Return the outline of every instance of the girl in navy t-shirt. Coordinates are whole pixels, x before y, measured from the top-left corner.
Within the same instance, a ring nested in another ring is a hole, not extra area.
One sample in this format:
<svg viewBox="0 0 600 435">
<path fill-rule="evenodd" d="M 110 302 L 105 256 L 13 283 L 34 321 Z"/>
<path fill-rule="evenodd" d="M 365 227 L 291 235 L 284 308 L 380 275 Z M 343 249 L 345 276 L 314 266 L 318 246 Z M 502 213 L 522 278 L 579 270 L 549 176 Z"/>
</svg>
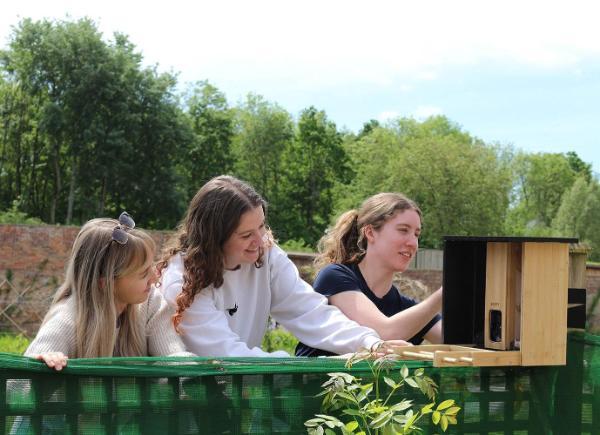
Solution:
<svg viewBox="0 0 600 435">
<path fill-rule="evenodd" d="M 398 193 L 380 193 L 367 199 L 358 210 L 348 211 L 339 218 L 335 225 L 319 242 L 320 253 L 315 262 L 321 269 L 313 285 L 314 289 L 328 298 L 330 304 L 337 306 L 346 316 L 360 324 L 374 329 L 384 340 L 399 339 L 419 344 L 424 338 L 433 343 L 442 343 L 440 316 L 442 293 L 440 288 L 425 300 L 419 303 L 401 294 L 393 284 L 395 274 L 406 270 L 418 249 L 418 241 L 421 230 L 421 211 L 413 201 Z M 309 347 L 300 343 L 296 350 L 296 356 L 311 356 L 332 355 L 328 352 Z"/>
</svg>

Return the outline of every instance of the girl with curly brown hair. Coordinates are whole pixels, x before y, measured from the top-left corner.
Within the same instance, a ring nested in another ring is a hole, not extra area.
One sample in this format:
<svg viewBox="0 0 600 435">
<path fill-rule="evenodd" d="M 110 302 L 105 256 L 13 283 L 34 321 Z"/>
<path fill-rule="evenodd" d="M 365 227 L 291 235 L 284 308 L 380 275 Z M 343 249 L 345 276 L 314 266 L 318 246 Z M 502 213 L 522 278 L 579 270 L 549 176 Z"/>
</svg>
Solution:
<svg viewBox="0 0 600 435">
<path fill-rule="evenodd" d="M 374 331 L 349 320 L 335 307 L 328 305 L 327 300 L 299 277 L 298 270 L 274 241 L 265 221 L 267 204 L 250 185 L 230 176 L 219 176 L 206 183 L 192 199 L 182 224 L 166 249 L 161 264 L 163 293 L 176 312 L 173 318 L 174 327 L 181 333 L 188 350 L 200 356 L 289 356 L 283 351 L 268 353 L 260 349 L 270 316 L 306 344 L 337 354 L 342 354 L 372 347 L 382 341 Z"/>
</svg>

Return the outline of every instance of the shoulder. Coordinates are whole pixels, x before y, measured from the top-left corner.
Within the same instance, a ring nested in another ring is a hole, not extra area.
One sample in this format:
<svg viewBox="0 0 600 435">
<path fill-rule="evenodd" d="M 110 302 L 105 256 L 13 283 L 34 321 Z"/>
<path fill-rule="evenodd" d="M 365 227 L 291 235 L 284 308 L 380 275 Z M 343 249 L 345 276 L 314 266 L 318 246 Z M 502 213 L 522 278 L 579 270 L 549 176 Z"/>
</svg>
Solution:
<svg viewBox="0 0 600 435">
<path fill-rule="evenodd" d="M 183 254 L 177 253 L 171 257 L 166 267 L 163 269 L 161 277 L 162 281 L 170 281 L 178 279 L 182 279 L 184 269 Z"/>
<path fill-rule="evenodd" d="M 149 295 L 145 305 L 146 305 L 146 319 L 151 318 L 154 314 L 167 306 L 167 302 L 161 291 L 154 287 L 152 287 L 149 293 Z"/>
<path fill-rule="evenodd" d="M 171 258 L 167 266 L 162 271 L 160 279 L 160 287 L 161 291 L 168 300 L 175 300 L 176 297 L 180 292 L 182 288 L 184 277 L 184 266 L 182 254 L 178 253 Z"/>
<path fill-rule="evenodd" d="M 264 255 L 265 263 L 274 264 L 278 262 L 282 262 L 290 261 L 287 253 L 280 247 L 276 244 L 274 244 L 267 248 L 266 249 Z"/>
<path fill-rule="evenodd" d="M 27 356 L 53 351 L 59 351 L 68 356 L 74 356 L 75 348 L 75 304 L 73 297 L 52 305 L 45 318 L 36 336 L 24 354 Z"/>
<path fill-rule="evenodd" d="M 315 290 L 324 295 L 329 296 L 345 291 L 360 291 L 361 287 L 359 278 L 351 266 L 335 263 L 333 263 L 320 270 L 315 280 L 314 285 Z"/>
</svg>

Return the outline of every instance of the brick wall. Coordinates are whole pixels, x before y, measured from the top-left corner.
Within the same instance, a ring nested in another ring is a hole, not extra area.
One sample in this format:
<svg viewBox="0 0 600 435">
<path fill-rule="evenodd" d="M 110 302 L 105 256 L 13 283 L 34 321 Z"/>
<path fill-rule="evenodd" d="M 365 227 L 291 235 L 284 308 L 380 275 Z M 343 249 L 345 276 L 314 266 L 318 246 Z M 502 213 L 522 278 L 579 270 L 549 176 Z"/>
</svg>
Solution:
<svg viewBox="0 0 600 435">
<path fill-rule="evenodd" d="M 19 323 L 28 334 L 34 333 L 45 312 L 57 285 L 62 281 L 66 260 L 79 227 L 59 226 L 0 225 L 0 313 L 11 303 L 12 308 L 0 316 L 0 331 L 8 328 L 15 329 L 9 318 Z M 403 273 L 397 282 L 407 294 L 419 300 L 442 285 L 442 270 L 418 270 L 412 269 Z M 290 253 L 290 257 L 299 268 L 306 281 L 312 282 L 312 254 Z M 594 297 L 600 290 L 600 267 L 588 267 L 587 272 L 588 308 Z M 149 231 L 160 248 L 171 232 L 162 231 Z M 593 316 L 593 328 L 600 331 L 600 302 Z"/>
<path fill-rule="evenodd" d="M 588 312 L 592 306 L 594 299 L 598 298 L 600 293 L 600 266 L 594 266 L 588 265 L 587 270 L 587 307 Z M 598 300 L 594 310 L 590 315 L 588 327 L 590 331 L 600 334 L 600 302 Z"/>
</svg>

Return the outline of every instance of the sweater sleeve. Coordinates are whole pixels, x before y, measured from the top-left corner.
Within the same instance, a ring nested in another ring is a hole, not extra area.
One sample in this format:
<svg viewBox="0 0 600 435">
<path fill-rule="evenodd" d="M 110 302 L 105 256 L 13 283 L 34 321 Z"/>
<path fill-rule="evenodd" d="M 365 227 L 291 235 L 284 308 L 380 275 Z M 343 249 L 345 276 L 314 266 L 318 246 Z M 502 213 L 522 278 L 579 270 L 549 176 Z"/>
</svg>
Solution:
<svg viewBox="0 0 600 435">
<path fill-rule="evenodd" d="M 146 331 L 149 356 L 195 356 L 193 353 L 187 352 L 181 337 L 177 334 L 171 321 L 173 311 L 161 293 L 153 288 L 149 296 L 147 304 L 147 314 Z"/>
<path fill-rule="evenodd" d="M 65 355 L 72 358 L 75 357 L 76 347 L 76 340 L 73 313 L 67 301 L 53 305 L 48 313 L 35 338 L 30 344 L 23 355 L 30 357 L 49 352 L 61 352 Z"/>
<path fill-rule="evenodd" d="M 250 348 L 230 327 L 223 311 L 217 309 L 214 302 L 211 289 L 204 289 L 196 295 L 192 304 L 185 311 L 180 324 L 183 340 L 188 350 L 199 356 L 212 357 L 242 356 L 247 357 L 286 357 L 290 355 L 285 352 L 279 351 L 268 353 L 257 347 Z M 181 291 L 183 283 L 182 270 L 176 264 L 169 267 L 162 280 L 163 291 L 166 299 L 172 307 L 176 307 L 176 298 Z"/>
<path fill-rule="evenodd" d="M 297 268 L 287 256 L 278 246 L 271 248 L 271 289 L 273 297 L 271 311 L 272 317 L 296 336 L 301 342 L 312 347 L 340 354 L 359 351 L 362 347 L 368 349 L 381 340 L 376 332 L 349 319 L 336 307 L 328 304 L 327 298 L 313 290 L 311 286 L 300 278 Z"/>
</svg>

